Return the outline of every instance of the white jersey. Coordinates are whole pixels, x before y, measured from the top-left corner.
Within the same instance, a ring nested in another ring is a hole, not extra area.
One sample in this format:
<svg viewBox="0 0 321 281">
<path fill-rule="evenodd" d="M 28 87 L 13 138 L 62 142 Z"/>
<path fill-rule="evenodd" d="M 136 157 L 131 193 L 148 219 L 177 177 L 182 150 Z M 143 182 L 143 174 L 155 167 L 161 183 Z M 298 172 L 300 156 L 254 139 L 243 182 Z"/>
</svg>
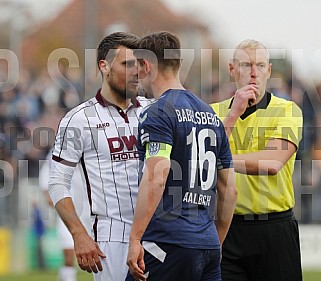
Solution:
<svg viewBox="0 0 321 281">
<path fill-rule="evenodd" d="M 96 96 L 78 106 L 69 112 L 60 123 L 53 152 L 53 160 L 67 164 L 73 165 L 80 162 L 85 176 L 90 207 L 91 211 L 94 237 L 96 241 L 128 242 L 129 233 L 132 221 L 138 188 L 138 153 L 136 145 L 136 141 L 138 130 L 138 120 L 143 107 L 151 103 L 147 98 L 139 97 L 131 102 L 128 108 L 124 110 L 110 103 L 103 98 L 99 91 Z"/>
</svg>

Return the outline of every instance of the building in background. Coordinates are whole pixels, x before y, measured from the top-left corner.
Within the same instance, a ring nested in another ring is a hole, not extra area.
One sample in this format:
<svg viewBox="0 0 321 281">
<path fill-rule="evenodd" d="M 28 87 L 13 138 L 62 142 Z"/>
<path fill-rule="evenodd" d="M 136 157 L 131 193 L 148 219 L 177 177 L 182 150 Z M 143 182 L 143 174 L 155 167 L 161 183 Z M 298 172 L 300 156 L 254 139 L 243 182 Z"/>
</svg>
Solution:
<svg viewBox="0 0 321 281">
<path fill-rule="evenodd" d="M 87 57 L 95 55 L 94 50 L 97 42 L 107 34 L 116 31 L 127 31 L 141 36 L 147 33 L 162 30 L 166 30 L 176 33 L 181 39 L 183 48 L 189 49 L 186 52 L 185 66 L 181 74 L 191 87 L 200 87 L 201 81 L 201 69 L 211 69 L 218 66 L 213 64 L 214 58 L 211 52 L 201 54 L 201 49 L 218 50 L 216 44 L 212 41 L 209 29 L 194 18 L 182 15 L 176 14 L 171 10 L 160 0 L 151 1 L 147 0 L 128 1 L 124 0 L 112 0 L 108 1 L 100 0 L 73 0 L 53 19 L 41 25 L 39 29 L 24 38 L 22 46 L 22 58 L 23 67 L 38 73 L 40 69 L 47 69 L 51 62 L 55 63 L 59 58 L 61 64 L 68 65 L 72 59 L 82 69 L 87 69 L 85 74 L 87 86 L 92 84 L 93 76 L 97 75 L 95 60 Z M 207 81 L 209 78 L 204 76 Z"/>
</svg>

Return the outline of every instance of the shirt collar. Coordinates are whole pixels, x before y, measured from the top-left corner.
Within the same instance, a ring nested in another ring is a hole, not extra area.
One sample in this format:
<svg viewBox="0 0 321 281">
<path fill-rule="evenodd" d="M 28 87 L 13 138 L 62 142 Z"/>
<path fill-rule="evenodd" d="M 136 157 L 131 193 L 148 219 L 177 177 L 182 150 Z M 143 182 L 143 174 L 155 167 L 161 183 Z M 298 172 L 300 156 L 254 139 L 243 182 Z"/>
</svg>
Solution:
<svg viewBox="0 0 321 281">
<path fill-rule="evenodd" d="M 262 99 L 260 100 L 258 104 L 252 106 L 247 108 L 245 111 L 240 117 L 243 120 L 250 115 L 256 111 L 256 110 L 261 109 L 266 109 L 270 103 L 272 94 L 271 93 L 266 91 Z M 230 109 L 234 100 L 234 96 L 231 100 L 229 107 L 229 109 Z"/>
<path fill-rule="evenodd" d="M 101 89 L 100 89 L 97 91 L 96 98 L 98 102 L 98 103 L 104 107 L 111 106 L 115 107 L 116 109 L 120 109 L 120 107 L 112 103 L 104 98 L 101 94 Z M 131 99 L 131 103 L 133 103 L 127 108 L 129 109 L 133 107 L 135 107 L 136 108 L 141 106 L 141 105 L 137 98 L 135 97 Z"/>
</svg>

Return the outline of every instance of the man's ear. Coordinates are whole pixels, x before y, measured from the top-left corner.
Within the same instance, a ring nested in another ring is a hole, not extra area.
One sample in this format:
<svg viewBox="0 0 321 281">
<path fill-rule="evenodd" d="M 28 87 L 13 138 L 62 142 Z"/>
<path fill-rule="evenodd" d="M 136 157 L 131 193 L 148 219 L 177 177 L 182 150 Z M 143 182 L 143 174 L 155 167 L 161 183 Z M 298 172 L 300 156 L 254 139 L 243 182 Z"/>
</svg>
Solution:
<svg viewBox="0 0 321 281">
<path fill-rule="evenodd" d="M 149 61 L 148 61 L 145 59 L 142 60 L 144 72 L 147 74 L 150 73 L 151 69 L 151 65 L 150 65 Z"/>
<path fill-rule="evenodd" d="M 139 77 L 141 79 L 145 79 L 151 71 L 151 67 L 149 62 L 148 61 L 144 59 L 140 59 L 138 62 L 140 66 Z"/>
<path fill-rule="evenodd" d="M 235 73 L 234 62 L 230 62 L 229 65 L 229 72 L 231 77 L 235 79 Z"/>
<path fill-rule="evenodd" d="M 110 70 L 110 64 L 105 60 L 100 60 L 99 63 L 99 70 L 103 73 L 108 74 Z"/>
<path fill-rule="evenodd" d="M 272 70 L 272 63 L 269 63 L 268 68 L 268 78 L 270 78 Z"/>
</svg>

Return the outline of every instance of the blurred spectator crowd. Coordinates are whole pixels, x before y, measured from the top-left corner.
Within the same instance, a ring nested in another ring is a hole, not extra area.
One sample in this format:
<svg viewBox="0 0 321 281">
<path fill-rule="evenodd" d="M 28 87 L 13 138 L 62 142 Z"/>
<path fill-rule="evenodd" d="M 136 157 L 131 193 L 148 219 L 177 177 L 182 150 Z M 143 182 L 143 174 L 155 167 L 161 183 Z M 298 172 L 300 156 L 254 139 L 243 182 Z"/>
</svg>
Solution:
<svg viewBox="0 0 321 281">
<path fill-rule="evenodd" d="M 19 188 L 25 188 L 20 184 L 24 178 L 34 179 L 38 179 L 40 161 L 45 159 L 48 152 L 51 148 L 53 144 L 57 127 L 62 116 L 70 109 L 79 104 L 83 96 L 83 90 L 81 75 L 75 69 L 63 70 L 59 75 L 53 76 L 44 71 L 36 75 L 26 71 L 20 73 L 19 81 L 16 86 L 9 83 L 1 83 L 0 94 L 0 196 L 0 226 L 14 227 L 18 222 L 18 203 Z M 5 77 L 0 74 L 0 80 L 5 82 Z"/>
<path fill-rule="evenodd" d="M 83 75 L 79 69 L 65 68 L 55 76 L 49 75 L 47 70 L 35 75 L 27 71 L 21 71 L 18 84 L 1 83 L 0 94 L 0 217 L 0 226 L 15 227 L 19 220 L 17 207 L 19 188 L 24 188 L 20 183 L 22 178 L 38 178 L 40 160 L 44 160 L 53 143 L 57 127 L 62 116 L 69 110 L 81 102 L 85 97 L 85 84 Z M 269 89 L 275 94 L 284 98 L 293 100 L 302 108 L 304 119 L 303 137 L 298 153 L 294 175 L 294 179 L 297 205 L 295 212 L 300 223 L 321 223 L 321 207 L 321 83 L 308 88 L 297 80 L 288 79 L 282 84 L 282 88 Z M 200 96 L 208 103 L 227 98 L 234 93 L 229 83 L 220 83 L 213 79 Z M 89 90 L 86 84 L 86 98 L 93 96 L 98 88 L 93 87 Z M 0 73 L 0 81 L 5 81 L 5 77 Z"/>
</svg>

